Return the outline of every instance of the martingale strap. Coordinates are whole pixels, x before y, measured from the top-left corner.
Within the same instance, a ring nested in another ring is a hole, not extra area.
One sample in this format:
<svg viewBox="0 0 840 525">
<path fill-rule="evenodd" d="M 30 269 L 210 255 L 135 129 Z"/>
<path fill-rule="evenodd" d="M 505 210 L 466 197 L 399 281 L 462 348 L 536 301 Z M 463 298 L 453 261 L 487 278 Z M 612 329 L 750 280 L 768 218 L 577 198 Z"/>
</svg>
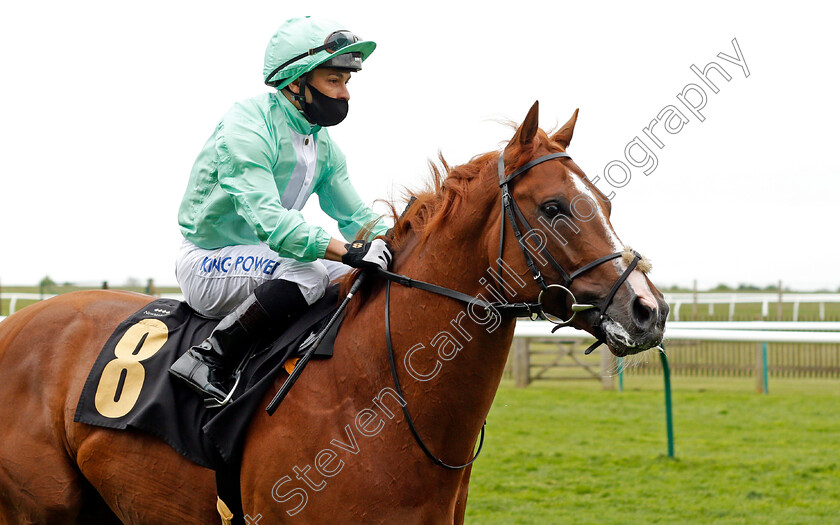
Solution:
<svg viewBox="0 0 840 525">
<path fill-rule="evenodd" d="M 482 426 L 480 433 L 480 439 L 477 450 L 471 460 L 466 463 L 459 465 L 451 465 L 446 463 L 434 455 L 425 444 L 420 435 L 407 408 L 407 403 L 401 403 L 402 410 L 411 431 L 415 439 L 423 451 L 435 464 L 447 469 L 454 470 L 462 469 L 470 465 L 476 460 L 480 453 L 484 443 L 486 420 Z M 388 351 L 389 359 L 392 375 L 396 390 L 401 399 L 405 399 L 397 373 L 392 341 L 390 326 L 390 280 L 386 284 L 385 317 L 386 343 Z"/>
</svg>

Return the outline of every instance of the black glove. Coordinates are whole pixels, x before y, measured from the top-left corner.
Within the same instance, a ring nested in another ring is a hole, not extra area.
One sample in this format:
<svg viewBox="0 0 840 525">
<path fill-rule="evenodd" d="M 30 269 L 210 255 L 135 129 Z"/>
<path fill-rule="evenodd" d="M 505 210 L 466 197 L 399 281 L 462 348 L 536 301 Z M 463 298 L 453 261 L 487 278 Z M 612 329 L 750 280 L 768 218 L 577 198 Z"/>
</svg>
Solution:
<svg viewBox="0 0 840 525">
<path fill-rule="evenodd" d="M 342 256 L 342 262 L 352 267 L 364 269 L 369 268 L 380 268 L 384 270 L 388 270 L 391 264 L 393 257 L 390 247 L 386 241 L 382 239 L 376 239 L 371 242 L 366 242 L 363 240 L 356 240 L 349 244 L 346 244 L 347 253 Z"/>
</svg>

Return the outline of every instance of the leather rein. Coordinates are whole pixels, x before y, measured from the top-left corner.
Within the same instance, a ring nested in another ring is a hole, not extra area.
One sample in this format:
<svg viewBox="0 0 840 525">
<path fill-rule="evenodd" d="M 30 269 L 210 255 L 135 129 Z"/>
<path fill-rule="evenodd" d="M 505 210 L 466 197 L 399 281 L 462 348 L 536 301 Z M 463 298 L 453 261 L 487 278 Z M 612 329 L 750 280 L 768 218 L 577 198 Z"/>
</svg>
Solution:
<svg viewBox="0 0 840 525">
<path fill-rule="evenodd" d="M 517 177 L 535 166 L 547 161 L 572 157 L 564 152 L 551 153 L 530 161 L 505 177 L 504 150 L 498 160 L 499 185 L 501 189 L 501 223 L 498 264 L 498 278 L 502 279 L 502 267 L 506 219 L 510 221 L 513 232 L 521 248 L 530 272 L 541 290 L 536 302 L 507 302 L 504 290 L 497 282 L 497 291 L 504 301 L 488 302 L 467 294 L 381 269 L 376 272 L 387 280 L 386 287 L 385 316 L 386 344 L 389 356 L 389 362 L 396 390 L 401 399 L 405 399 L 397 373 L 390 327 L 390 286 L 392 282 L 411 288 L 416 288 L 447 297 L 469 304 L 474 304 L 487 310 L 489 316 L 493 311 L 508 317 L 527 317 L 533 320 L 546 320 L 555 324 L 552 333 L 561 327 L 570 325 L 577 313 L 593 309 L 600 313 L 593 326 L 598 327 L 605 318 L 607 309 L 618 290 L 636 267 L 642 256 L 636 252 L 631 252 L 633 257 L 626 270 L 618 278 L 599 305 L 578 303 L 570 288 L 573 280 L 582 274 L 606 262 L 622 257 L 624 252 L 616 252 L 597 259 L 569 273 L 557 262 L 544 245 L 539 248 L 539 252 L 559 276 L 562 284 L 547 284 L 523 241 L 523 233 L 519 223 L 523 224 L 529 234 L 533 230 L 513 198 L 508 184 Z M 472 464 L 480 454 L 484 441 L 486 421 L 482 426 L 478 448 L 471 460 L 461 465 L 449 465 L 434 455 L 424 443 L 411 417 L 406 404 L 400 405 L 413 436 L 423 451 L 435 464 L 447 469 L 462 469 Z M 563 320 L 546 313 L 542 302 L 544 294 L 550 293 L 553 288 L 568 295 L 571 300 L 572 315 L 567 319 Z M 584 352 L 588 354 L 606 341 L 600 338 Z M 414 200 L 413 196 L 406 207 L 406 212 Z"/>
</svg>

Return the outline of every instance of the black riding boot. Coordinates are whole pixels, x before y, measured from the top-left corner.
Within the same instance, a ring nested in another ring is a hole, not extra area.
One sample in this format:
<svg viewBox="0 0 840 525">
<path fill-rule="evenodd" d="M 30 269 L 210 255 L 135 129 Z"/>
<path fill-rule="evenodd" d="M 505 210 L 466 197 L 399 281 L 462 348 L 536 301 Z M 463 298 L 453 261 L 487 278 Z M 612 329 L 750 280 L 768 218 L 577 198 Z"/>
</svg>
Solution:
<svg viewBox="0 0 840 525">
<path fill-rule="evenodd" d="M 269 333 L 279 333 L 287 328 L 291 322 L 307 305 L 297 285 L 286 280 L 272 280 L 260 286 L 229 314 L 221 320 L 208 338 L 182 355 L 170 368 L 170 373 L 204 396 L 208 396 L 220 402 L 226 399 L 231 389 L 232 374 L 258 338 Z"/>
</svg>

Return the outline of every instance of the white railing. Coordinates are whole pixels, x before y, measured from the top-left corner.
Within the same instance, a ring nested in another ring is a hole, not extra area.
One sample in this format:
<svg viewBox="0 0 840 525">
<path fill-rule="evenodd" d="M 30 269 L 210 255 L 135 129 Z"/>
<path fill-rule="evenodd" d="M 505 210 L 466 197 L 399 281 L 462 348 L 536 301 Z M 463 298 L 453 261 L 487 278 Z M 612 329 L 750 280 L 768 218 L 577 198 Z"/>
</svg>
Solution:
<svg viewBox="0 0 840 525">
<path fill-rule="evenodd" d="M 840 331 L 840 322 L 812 321 L 814 322 L 798 321 L 794 322 L 788 321 L 707 321 L 703 322 L 685 321 L 671 321 L 666 324 L 666 328 L 674 330 L 694 329 L 711 330 L 752 330 L 775 331 Z"/>
<path fill-rule="evenodd" d="M 665 300 L 671 307 L 673 321 L 679 321 L 680 307 L 687 304 L 708 305 L 709 315 L 713 315 L 714 304 L 729 304 L 728 318 L 731 322 L 734 318 L 736 304 L 761 304 L 761 313 L 762 319 L 769 317 L 769 303 L 779 303 L 779 292 L 755 293 L 733 293 L 701 292 L 696 294 L 696 302 L 694 293 L 663 293 Z M 783 292 L 781 296 L 781 303 L 793 303 L 793 320 L 797 322 L 799 315 L 800 303 L 819 303 L 819 320 L 825 320 L 825 303 L 840 303 L 840 293 L 789 293 Z"/>
<path fill-rule="evenodd" d="M 779 292 L 759 293 L 733 293 L 701 292 L 696 294 L 696 305 L 708 305 L 709 315 L 714 315 L 713 309 L 716 304 L 729 304 L 728 318 L 730 323 L 734 320 L 735 309 L 737 304 L 761 304 L 761 313 L 762 319 L 769 318 L 769 304 L 779 302 Z M 819 320 L 825 320 L 825 303 L 840 303 L 840 293 L 782 293 L 782 303 L 793 303 L 793 321 L 797 323 L 799 316 L 800 303 L 819 303 Z M 680 322 L 680 306 L 695 304 L 694 293 L 665 293 L 664 298 L 671 307 L 671 320 Z M 21 293 L 0 293 L 0 299 L 10 299 L 9 314 L 16 312 L 18 300 L 39 300 L 53 297 L 53 294 Z M 162 294 L 161 297 L 183 300 L 183 294 Z"/>
<path fill-rule="evenodd" d="M 17 311 L 17 304 L 19 300 L 32 301 L 38 301 L 56 296 L 53 294 L 23 293 L 0 293 L 0 301 L 7 299 L 10 301 L 8 311 L 9 315 Z"/>
<path fill-rule="evenodd" d="M 667 347 L 669 343 L 683 341 L 720 342 L 744 342 L 756 344 L 755 373 L 758 391 L 767 393 L 768 369 L 768 343 L 779 343 L 840 344 L 840 323 L 832 322 L 668 322 L 666 328 L 663 346 Z M 535 375 L 535 380 L 546 370 L 565 357 L 567 362 L 571 360 L 578 364 L 563 364 L 555 366 L 581 366 L 587 369 L 592 377 L 601 380 L 604 388 L 612 390 L 615 366 L 611 353 L 602 346 L 600 352 L 600 374 L 593 374 L 590 362 L 582 361 L 578 358 L 580 350 L 573 350 L 577 345 L 564 345 L 558 357 L 552 363 L 531 365 L 530 354 L 530 342 L 540 340 L 579 341 L 586 345 L 595 339 L 588 333 L 567 326 L 551 333 L 553 325 L 547 322 L 519 321 L 516 326 L 512 350 L 512 372 L 516 386 L 525 387 L 532 381 L 531 371 L 533 367 L 543 369 Z M 836 365 L 829 364 L 829 372 L 836 373 Z M 813 367 L 813 363 L 801 365 Z"/>
<path fill-rule="evenodd" d="M 5 300 L 9 300 L 8 315 L 15 313 L 18 309 L 18 305 L 19 301 L 38 301 L 51 298 L 56 296 L 56 294 L 24 293 L 13 292 L 11 293 L 0 293 L 0 301 Z M 184 299 L 183 295 L 178 293 L 165 293 L 156 297 L 175 299 L 181 301 L 185 300 Z M 0 321 L 6 317 L 4 316 L 0 316 Z"/>
<path fill-rule="evenodd" d="M 683 340 L 769 342 L 840 343 L 840 323 L 836 322 L 682 322 L 675 321 L 666 323 L 665 344 L 670 340 Z M 594 339 L 589 333 L 569 327 L 564 327 L 551 334 L 553 325 L 545 321 L 517 321 L 515 337 L 534 338 Z"/>
</svg>

